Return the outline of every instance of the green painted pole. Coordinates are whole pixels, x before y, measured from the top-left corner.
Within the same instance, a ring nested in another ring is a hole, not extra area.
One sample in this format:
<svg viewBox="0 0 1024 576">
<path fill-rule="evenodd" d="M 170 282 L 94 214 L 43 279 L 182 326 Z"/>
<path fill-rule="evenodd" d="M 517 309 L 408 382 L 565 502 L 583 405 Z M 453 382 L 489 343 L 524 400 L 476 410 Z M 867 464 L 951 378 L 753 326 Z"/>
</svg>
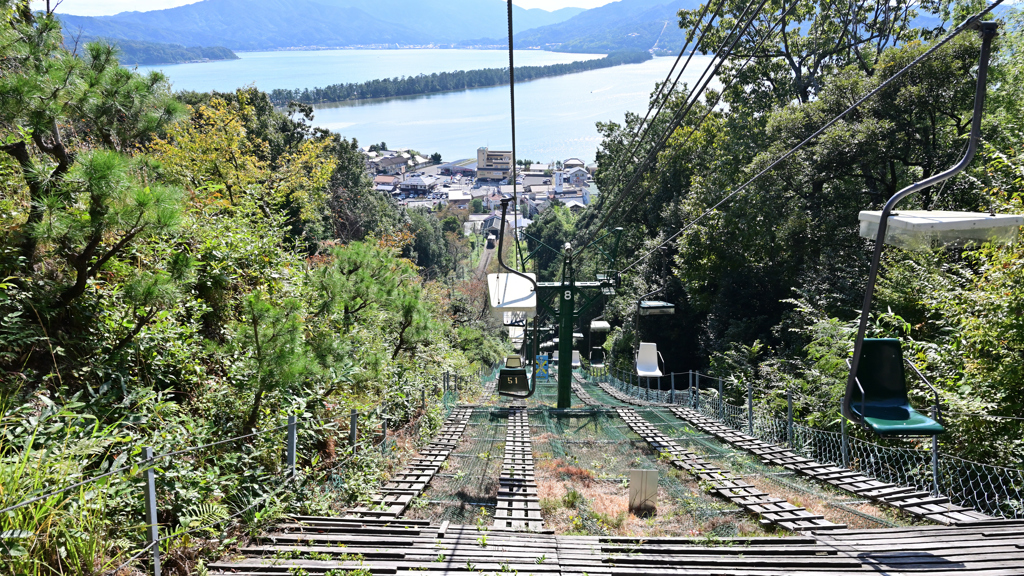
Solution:
<svg viewBox="0 0 1024 576">
<path fill-rule="evenodd" d="M 559 296 L 559 349 L 557 409 L 569 409 L 571 405 L 572 361 L 573 332 L 574 324 L 576 291 L 572 266 L 572 248 L 567 243 L 563 272 L 563 279 Z"/>
</svg>

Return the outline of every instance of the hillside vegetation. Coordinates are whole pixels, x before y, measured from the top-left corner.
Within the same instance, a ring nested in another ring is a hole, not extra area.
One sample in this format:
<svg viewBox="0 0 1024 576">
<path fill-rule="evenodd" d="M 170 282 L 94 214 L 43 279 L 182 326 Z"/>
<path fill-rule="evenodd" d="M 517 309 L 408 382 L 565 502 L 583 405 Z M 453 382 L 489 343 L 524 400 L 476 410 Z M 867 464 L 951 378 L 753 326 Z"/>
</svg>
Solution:
<svg viewBox="0 0 1024 576">
<path fill-rule="evenodd" d="M 103 42 L 118 48 L 117 58 L 122 65 L 140 65 L 175 64 L 199 61 L 234 60 L 239 58 L 232 50 L 222 47 L 187 47 L 176 44 L 167 44 L 134 40 L 119 40 L 82 36 L 74 40 L 80 45 L 98 42 Z"/>
<path fill-rule="evenodd" d="M 133 555 L 144 541 L 141 478 L 144 445 L 161 455 L 260 431 L 258 435 L 156 461 L 165 574 L 201 572 L 201 560 L 228 552 L 242 538 L 286 512 L 329 513 L 364 499 L 402 455 L 392 440 L 407 448 L 434 433 L 444 416 L 439 395 L 444 372 L 468 376 L 500 358 L 502 348 L 481 312 L 480 287 L 461 275 L 469 248 L 461 236 L 460 216 L 401 212 L 388 197 L 373 192 L 355 142 L 310 126 L 312 110 L 299 105 L 277 113 L 267 95 L 251 88 L 229 93 L 171 93 L 162 74 L 140 75 L 120 66 L 113 47 L 89 43 L 77 57 L 65 50 L 58 20 L 6 0 L 0 3 L 0 424 L 0 508 L 127 466 L 102 481 L 0 515 L 0 573 L 89 575 L 109 572 Z M 290 414 L 299 418 L 299 479 L 280 494 L 284 431 L 278 428 Z M 359 410 L 358 451 L 348 447 L 349 411 Z M 387 452 L 379 446 L 384 419 L 392 432 Z M 195 534 L 185 532 L 218 521 Z"/>
<path fill-rule="evenodd" d="M 600 124 L 604 139 L 598 154 L 600 200 L 576 220 L 545 213 L 532 224 L 530 250 L 593 238 L 615 226 L 623 226 L 624 287 L 602 313 L 617 328 L 608 342 L 620 369 L 630 371 L 635 340 L 657 343 L 671 371 L 708 370 L 729 380 L 726 392 L 735 403 L 745 403 L 747 382 L 754 382 L 755 400 L 785 412 L 785 390 L 796 393 L 798 423 L 839 431 L 839 410 L 873 242 L 858 237 L 858 212 L 880 206 L 901 188 L 952 166 L 964 151 L 973 106 L 980 41 L 976 32 L 964 33 L 722 205 L 727 195 L 928 49 L 938 38 L 934 30 L 913 27 L 915 5 L 901 2 L 889 24 L 880 24 L 870 3 L 856 4 L 856 23 L 847 22 L 850 8 L 817 1 L 800 3 L 802 12 L 787 19 L 786 26 L 804 33 L 759 45 L 784 3 L 775 1 L 739 43 L 721 72 L 725 90 L 702 97 L 662 149 L 651 151 L 651 135 L 635 154 L 631 148 L 643 115 L 629 114 L 624 124 Z M 912 252 L 886 247 L 868 335 L 902 338 L 905 352 L 939 389 L 949 432 L 940 438 L 941 452 L 1019 469 L 1024 458 L 1024 237 L 1013 245 Z M 905 200 L 899 208 L 1024 213 L 1024 144 L 1022 20 L 1019 9 L 1007 14 L 995 45 L 981 149 L 966 173 Z M 676 315 L 635 321 L 636 299 L 660 287 L 658 298 L 676 303 Z M 654 120 L 655 134 L 663 133 L 686 99 L 677 93 Z M 932 16 L 959 24 L 981 4 L 964 2 Z M 541 249 L 537 264 L 545 281 L 557 274 L 561 260 Z M 724 23 L 713 27 L 697 49 L 712 51 L 730 32 Z M 649 152 L 655 162 L 630 190 L 623 187 Z M 912 381 L 915 402 L 926 409 L 932 401 L 923 385 Z M 607 266 L 599 261 L 582 263 L 576 277 L 590 277 Z M 683 11 L 681 25 L 689 30 L 700 13 Z M 738 19 L 744 5 L 728 4 L 727 16 Z M 914 446 L 916 441 L 892 440 L 896 446 Z M 845 30 L 856 24 L 862 32 L 851 36 Z"/>
</svg>

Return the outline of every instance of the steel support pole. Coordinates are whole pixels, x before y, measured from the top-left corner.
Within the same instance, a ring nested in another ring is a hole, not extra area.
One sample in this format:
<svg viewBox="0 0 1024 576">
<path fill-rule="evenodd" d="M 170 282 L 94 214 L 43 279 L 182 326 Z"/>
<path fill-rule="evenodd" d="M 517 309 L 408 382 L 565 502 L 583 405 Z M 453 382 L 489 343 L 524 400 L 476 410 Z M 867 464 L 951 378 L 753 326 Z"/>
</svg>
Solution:
<svg viewBox="0 0 1024 576">
<path fill-rule="evenodd" d="M 719 402 L 719 413 L 718 417 L 719 421 L 724 423 L 724 385 L 723 381 L 720 377 L 718 380 Z"/>
<path fill-rule="evenodd" d="M 933 434 L 932 439 L 932 459 L 933 481 L 933 492 L 934 496 L 938 496 L 940 493 L 939 483 L 940 485 L 939 455 L 938 436 Z M 937 422 L 939 421 L 938 405 L 937 404 L 933 407 L 932 414 L 933 419 Z"/>
<path fill-rule="evenodd" d="M 154 454 L 152 447 L 143 447 L 143 454 L 144 461 L 149 466 L 144 473 L 145 485 L 146 528 L 147 536 L 147 542 L 149 546 L 152 560 L 153 576 L 160 576 L 161 572 L 158 525 L 157 520 L 157 504 L 155 482 Z"/>
<path fill-rule="evenodd" d="M 694 377 L 695 386 L 694 387 L 695 394 L 694 398 L 694 402 L 693 409 L 700 411 L 700 402 L 701 396 L 700 391 L 699 376 L 698 372 Z"/>
<path fill-rule="evenodd" d="M 288 419 L 287 435 L 286 444 L 287 464 L 290 477 L 294 478 L 296 474 L 296 461 L 297 439 L 297 419 L 295 415 L 290 415 Z"/>
<path fill-rule="evenodd" d="M 842 463 L 844 468 L 850 468 L 849 450 L 849 440 L 847 432 L 846 417 L 841 417 L 841 443 Z"/>
<path fill-rule="evenodd" d="M 752 380 L 749 380 L 748 383 L 747 397 L 748 417 L 748 432 L 752 437 L 754 433 L 753 410 L 753 387 Z"/>
<path fill-rule="evenodd" d="M 675 405 L 675 373 L 671 373 L 670 378 L 670 403 Z"/>
<path fill-rule="evenodd" d="M 689 373 L 688 382 L 688 403 L 692 408 L 693 400 L 693 385 L 694 383 L 693 372 L 692 369 Z"/>
<path fill-rule="evenodd" d="M 356 446 L 357 438 L 358 412 L 354 409 L 352 409 L 350 415 L 350 432 L 349 436 L 350 444 L 354 455 Z"/>
<path fill-rule="evenodd" d="M 787 443 L 789 448 L 793 449 L 793 399 L 791 390 L 787 389 Z"/>
</svg>

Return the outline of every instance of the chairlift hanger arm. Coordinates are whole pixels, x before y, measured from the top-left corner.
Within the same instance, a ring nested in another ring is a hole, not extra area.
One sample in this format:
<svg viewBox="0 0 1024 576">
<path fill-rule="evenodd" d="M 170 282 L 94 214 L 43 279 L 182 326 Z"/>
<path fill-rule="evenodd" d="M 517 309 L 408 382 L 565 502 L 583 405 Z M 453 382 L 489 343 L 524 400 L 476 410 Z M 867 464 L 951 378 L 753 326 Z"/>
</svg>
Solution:
<svg viewBox="0 0 1024 576">
<path fill-rule="evenodd" d="M 945 171 L 905 187 L 890 198 L 883 208 L 878 225 L 878 230 L 872 259 L 865 290 L 861 316 L 852 357 L 847 385 L 847 393 L 842 406 L 843 415 L 854 422 L 861 422 L 850 410 L 849 399 L 856 383 L 856 374 L 859 369 L 870 310 L 887 228 L 888 219 L 897 204 L 909 195 L 944 181 L 962 172 L 970 163 L 974 157 L 980 142 L 982 120 L 986 95 L 987 79 L 992 42 L 998 31 L 998 22 L 975 22 L 974 27 L 979 30 L 982 38 L 971 130 L 966 153 L 958 163 Z"/>
<path fill-rule="evenodd" d="M 941 411 L 939 392 L 912 362 L 908 358 L 904 358 L 904 362 L 909 365 L 917 376 L 931 391 L 934 396 L 936 417 L 937 419 Z"/>
</svg>

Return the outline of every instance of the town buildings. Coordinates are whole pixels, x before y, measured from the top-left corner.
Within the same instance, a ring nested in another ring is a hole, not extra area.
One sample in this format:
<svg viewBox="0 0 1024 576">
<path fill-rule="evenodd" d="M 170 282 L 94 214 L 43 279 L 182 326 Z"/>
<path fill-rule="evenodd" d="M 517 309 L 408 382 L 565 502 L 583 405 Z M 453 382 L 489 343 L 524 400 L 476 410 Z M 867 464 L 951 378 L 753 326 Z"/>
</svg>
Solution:
<svg viewBox="0 0 1024 576">
<path fill-rule="evenodd" d="M 502 180 L 509 177 L 511 170 L 511 159 L 512 155 L 511 151 L 491 151 L 486 147 L 478 148 L 477 155 L 477 178 L 489 180 Z"/>
</svg>

